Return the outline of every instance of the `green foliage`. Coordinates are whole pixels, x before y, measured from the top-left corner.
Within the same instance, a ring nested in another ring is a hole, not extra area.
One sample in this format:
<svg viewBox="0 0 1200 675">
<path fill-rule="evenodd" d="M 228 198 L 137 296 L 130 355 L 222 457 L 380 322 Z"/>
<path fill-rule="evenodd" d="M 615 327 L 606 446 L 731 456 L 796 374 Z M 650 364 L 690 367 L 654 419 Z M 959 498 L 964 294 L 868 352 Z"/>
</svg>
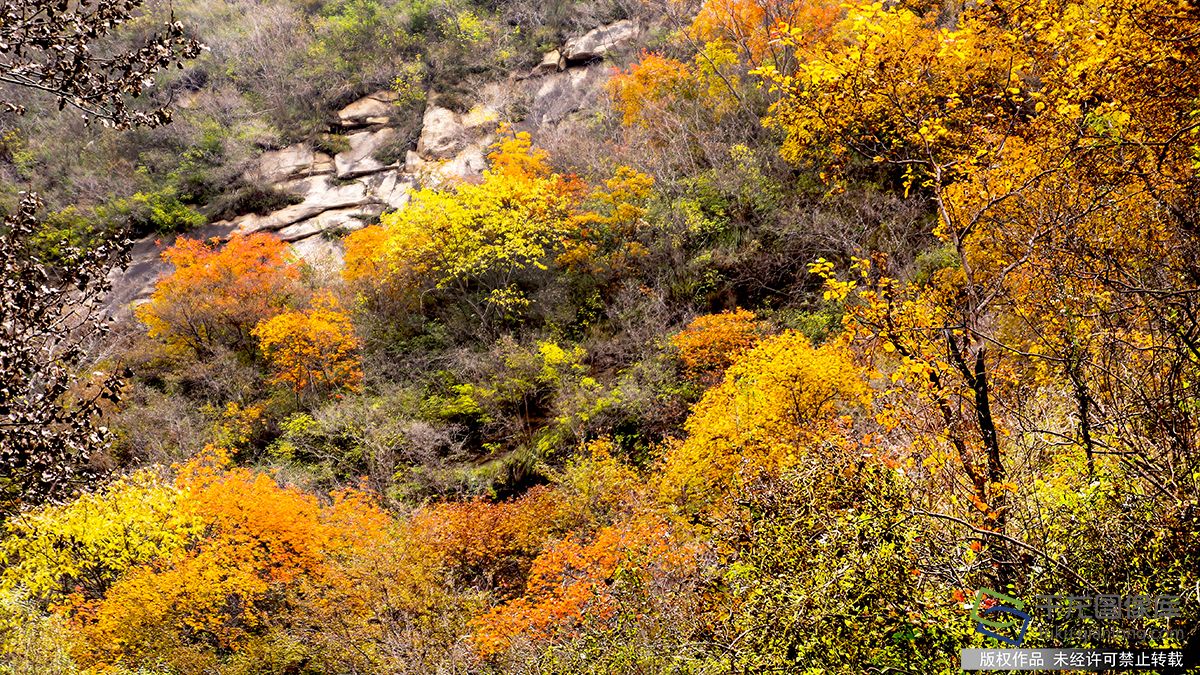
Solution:
<svg viewBox="0 0 1200 675">
<path fill-rule="evenodd" d="M 75 675 L 80 672 L 71 657 L 72 633 L 65 620 L 61 616 L 43 614 L 34 602 L 22 600 L 19 593 L 10 590 L 0 593 L 0 675 Z"/>
<path fill-rule="evenodd" d="M 850 662 L 864 669 L 915 668 L 922 672 L 948 672 L 957 667 L 958 649 L 967 644 L 971 629 L 951 597 L 952 587 L 921 575 L 918 555 L 923 526 L 906 514 L 906 488 L 901 475 L 885 466 L 837 460 L 811 468 L 799 469 L 750 486 L 741 506 L 745 530 L 753 533 L 751 542 L 726 569 L 723 581 L 729 585 L 735 608 L 731 627 L 734 632 L 745 631 L 749 642 L 737 657 L 738 667 L 756 671 L 778 669 L 807 673 L 836 672 Z"/>
<path fill-rule="evenodd" d="M 42 230 L 35 236 L 35 246 L 51 260 L 62 260 L 65 253 L 70 249 L 86 250 L 97 237 L 99 233 L 92 217 L 75 206 L 68 206 L 47 216 L 43 222 Z"/>
<path fill-rule="evenodd" d="M 138 192 L 126 199 L 118 199 L 96 208 L 96 215 L 100 222 L 119 223 L 128 226 L 133 235 L 138 236 L 154 233 L 167 234 L 186 231 L 203 225 L 206 221 L 204 216 L 182 202 L 176 188 L 166 187 L 156 192 Z"/>
<path fill-rule="evenodd" d="M 940 270 L 949 268 L 960 267 L 961 263 L 952 246 L 946 245 L 924 249 L 918 254 L 913 263 L 912 282 L 918 285 L 927 285 L 932 279 L 934 274 Z"/>
<path fill-rule="evenodd" d="M 781 328 L 799 330 L 813 343 L 819 345 L 840 332 L 843 315 L 843 308 L 835 302 L 823 302 L 813 309 L 786 308 L 764 314 L 773 323 Z"/>
</svg>

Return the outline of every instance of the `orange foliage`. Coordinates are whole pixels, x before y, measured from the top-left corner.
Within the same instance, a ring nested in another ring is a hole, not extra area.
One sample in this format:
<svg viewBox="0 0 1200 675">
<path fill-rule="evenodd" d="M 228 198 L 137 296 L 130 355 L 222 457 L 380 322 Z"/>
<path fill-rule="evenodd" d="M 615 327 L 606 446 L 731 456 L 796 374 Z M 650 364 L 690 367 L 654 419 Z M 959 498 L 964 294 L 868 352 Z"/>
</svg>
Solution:
<svg viewBox="0 0 1200 675">
<path fill-rule="evenodd" d="M 262 352 L 272 367 L 275 382 L 290 386 L 297 394 L 329 391 L 344 388 L 354 391 L 360 387 L 363 375 L 358 354 L 359 343 L 348 315 L 341 311 L 336 299 L 328 292 L 315 297 L 312 308 L 304 311 L 287 311 L 260 323 L 252 333 L 259 339 Z"/>
<path fill-rule="evenodd" d="M 498 131 L 500 138 L 492 147 L 488 156 L 490 173 L 510 178 L 542 178 L 551 176 L 548 153 L 542 149 L 532 147 L 531 135 L 527 132 L 513 132 L 506 126 L 502 126 Z"/>
<path fill-rule="evenodd" d="M 515 637 L 521 636 L 536 640 L 549 639 L 584 622 L 605 621 L 613 617 L 617 604 L 608 591 L 619 569 L 631 574 L 646 575 L 652 565 L 680 565 L 687 559 L 686 550 L 673 542 L 666 522 L 655 516 L 641 516 L 599 530 L 590 542 L 584 543 L 579 537 L 569 537 L 555 544 L 534 561 L 523 596 L 495 608 L 473 620 L 472 641 L 480 656 L 491 657 L 504 651 Z"/>
<path fill-rule="evenodd" d="M 592 190 L 587 207 L 575 216 L 574 221 L 577 231 L 572 239 L 572 245 L 555 260 L 560 266 L 576 271 L 585 271 L 594 275 L 622 272 L 636 260 L 647 255 L 649 251 L 636 239 L 645 225 L 645 217 L 648 211 L 647 204 L 652 194 L 654 179 L 627 166 L 618 166 L 612 178 L 606 180 L 603 187 Z"/>
<path fill-rule="evenodd" d="M 430 545 L 446 562 L 465 574 L 483 574 L 503 586 L 515 582 L 525 562 L 536 554 L 553 531 L 559 510 L 559 495 L 547 488 L 539 487 L 531 490 L 521 497 L 507 502 L 492 503 L 479 499 L 467 502 L 443 503 L 424 509 L 413 516 L 412 525 L 415 535 Z"/>
<path fill-rule="evenodd" d="M 157 564 L 138 568 L 115 583 L 104 598 L 79 608 L 75 618 L 84 642 L 82 660 L 98 664 L 157 659 L 167 651 L 177 660 L 184 654 L 206 654 L 213 646 L 233 650 L 263 629 L 281 591 L 301 578 L 318 579 L 325 573 L 330 557 L 381 537 L 390 519 L 364 495 L 353 491 L 336 494 L 331 505 L 321 505 L 316 498 L 293 488 L 280 487 L 272 478 L 243 468 L 227 468 L 226 452 L 213 449 L 179 469 L 180 515 L 203 523 L 203 538 L 196 544 Z"/>
<path fill-rule="evenodd" d="M 679 351 L 680 356 L 691 377 L 709 377 L 720 374 L 741 355 L 758 343 L 762 334 L 762 329 L 753 312 L 739 309 L 715 314 L 697 317 L 682 331 L 671 338 L 671 342 Z"/>
<path fill-rule="evenodd" d="M 234 234 L 224 246 L 218 246 L 217 240 L 204 241 L 182 238 L 162 253 L 163 259 L 174 266 L 174 272 L 159 281 L 150 300 L 136 309 L 137 317 L 146 324 L 151 336 L 163 339 L 171 345 L 185 347 L 203 353 L 218 345 L 247 350 L 251 345 L 250 332 L 256 324 L 282 310 L 299 292 L 300 265 L 289 255 L 286 244 L 274 236 L 258 233 L 246 236 Z"/>
<path fill-rule="evenodd" d="M 634 64 L 625 72 L 616 74 L 609 82 L 608 87 L 626 126 L 637 124 L 648 125 L 653 119 L 646 113 L 648 105 L 654 102 L 667 100 L 674 96 L 682 94 L 687 97 L 689 91 L 694 96 L 694 77 L 688 65 L 675 59 L 652 54 L 645 54 L 639 63 Z"/>
<path fill-rule="evenodd" d="M 366 282 L 382 277 L 384 270 L 377 254 L 388 241 L 388 235 L 384 227 L 373 225 L 351 233 L 343 241 L 345 252 L 345 266 L 342 271 L 343 278 L 349 283 Z"/>
<path fill-rule="evenodd" d="M 806 45 L 827 35 L 842 13 L 839 4 L 828 0 L 706 0 L 686 34 L 693 43 L 694 57 L 688 62 L 655 54 L 644 54 L 639 62 L 609 80 L 608 89 L 625 126 L 638 126 L 650 131 L 655 142 L 667 145 L 681 143 L 681 131 L 690 126 L 695 134 L 735 110 L 743 108 L 742 91 L 750 85 L 744 76 L 762 67 L 787 69 L 794 60 L 795 47 Z M 786 36 L 788 47 L 781 47 L 781 39 Z"/>
<path fill-rule="evenodd" d="M 811 41 L 828 32 L 841 13 L 839 4 L 828 0 L 706 0 L 688 32 L 696 39 L 705 42 L 720 42 L 733 46 L 756 65 L 770 55 L 773 40 L 785 33 Z"/>
</svg>

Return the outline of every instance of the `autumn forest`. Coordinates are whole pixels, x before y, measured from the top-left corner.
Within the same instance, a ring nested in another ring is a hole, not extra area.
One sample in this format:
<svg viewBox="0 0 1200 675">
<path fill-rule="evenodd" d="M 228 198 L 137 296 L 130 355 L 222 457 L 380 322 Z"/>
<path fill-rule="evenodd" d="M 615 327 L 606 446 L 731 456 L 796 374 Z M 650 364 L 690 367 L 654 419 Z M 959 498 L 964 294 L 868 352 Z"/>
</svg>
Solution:
<svg viewBox="0 0 1200 675">
<path fill-rule="evenodd" d="M 1095 611 L 1027 623 L 1025 647 L 1063 647 L 1062 629 L 1110 627 L 1064 646 L 1177 649 L 1200 661 L 1200 7 L 1192 0 L 581 0 L 545 4 L 527 0 L 7 0 L 0 12 L 0 670 L 3 675 L 566 673 L 961 673 L 960 650 L 999 645 L 970 619 L 978 588 L 1018 598 L 1096 597 Z M 1100 598 L 1158 598 L 1155 611 L 1102 615 Z"/>
</svg>

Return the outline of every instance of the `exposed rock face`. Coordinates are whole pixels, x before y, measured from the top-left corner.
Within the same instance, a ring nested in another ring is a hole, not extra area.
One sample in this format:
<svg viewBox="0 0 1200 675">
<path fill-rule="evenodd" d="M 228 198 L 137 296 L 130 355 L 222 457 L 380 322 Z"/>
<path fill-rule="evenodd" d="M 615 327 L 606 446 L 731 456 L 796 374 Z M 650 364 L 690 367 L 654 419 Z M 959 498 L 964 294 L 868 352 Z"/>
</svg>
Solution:
<svg viewBox="0 0 1200 675">
<path fill-rule="evenodd" d="M 424 160 L 451 160 L 477 143 L 480 138 L 488 135 L 498 119 L 496 111 L 488 106 L 478 106 L 465 114 L 459 114 L 431 102 L 425 113 L 421 135 L 415 152 Z"/>
<path fill-rule="evenodd" d="M 402 174 L 398 169 L 373 175 L 365 179 L 367 194 L 373 203 L 379 203 L 391 210 L 399 209 L 408 203 L 411 192 L 414 188 L 414 182 L 412 178 Z"/>
<path fill-rule="evenodd" d="M 292 224 L 313 218 L 330 210 L 352 208 L 366 205 L 371 201 L 367 193 L 367 185 L 363 182 L 337 183 L 328 176 L 320 176 L 307 179 L 308 189 L 303 202 L 289 206 L 266 215 L 248 214 L 237 218 L 231 221 L 234 226 L 232 233 L 247 234 L 263 231 L 275 231 Z"/>
<path fill-rule="evenodd" d="M 554 50 L 545 54 L 541 62 L 531 70 L 530 76 L 538 76 L 563 70 L 566 66 L 566 59 L 559 50 Z"/>
<path fill-rule="evenodd" d="M 537 88 L 533 95 L 533 101 L 527 121 L 537 127 L 556 124 L 575 112 L 590 107 L 598 102 L 603 92 L 603 85 L 609 77 L 608 69 L 599 63 L 579 68 L 570 68 L 564 71 L 550 74 L 537 81 Z"/>
<path fill-rule="evenodd" d="M 153 293 L 156 281 L 167 267 L 161 259 L 160 237 L 151 236 L 135 241 L 130 251 L 130 263 L 125 269 L 110 275 L 112 289 L 107 300 L 109 313 L 118 316 L 127 315 L 133 305 L 145 300 Z"/>
<path fill-rule="evenodd" d="M 278 230 L 275 234 L 282 240 L 290 243 L 299 242 L 305 239 L 326 233 L 342 233 L 360 229 L 365 225 L 364 221 L 369 214 L 362 209 L 356 208 L 329 210 L 315 217 Z"/>
<path fill-rule="evenodd" d="M 463 145 L 463 127 L 457 114 L 446 108 L 431 104 L 427 109 L 423 117 L 422 132 L 417 145 L 417 153 L 426 159 L 447 158 L 452 157 Z"/>
<path fill-rule="evenodd" d="M 347 139 L 350 145 L 350 150 L 337 154 L 334 158 L 336 174 L 339 179 L 350 178 L 378 172 L 396 165 L 382 163 L 373 156 L 377 152 L 396 140 L 397 132 L 394 128 L 386 127 L 373 131 L 365 131 L 349 135 Z"/>
<path fill-rule="evenodd" d="M 263 153 L 255 166 L 244 172 L 243 177 L 250 182 L 277 183 L 293 178 L 332 171 L 331 158 L 326 154 L 314 151 L 312 147 L 306 144 L 297 144 L 283 148 Z"/>
<path fill-rule="evenodd" d="M 339 124 L 345 128 L 354 128 L 374 125 L 389 124 L 398 97 L 398 93 L 390 90 L 380 90 L 354 102 L 340 110 L 337 114 Z"/>
<path fill-rule="evenodd" d="M 585 62 L 601 58 L 610 52 L 633 41 L 638 35 L 640 27 L 633 21 L 627 19 L 595 29 L 581 36 L 575 37 L 567 41 L 562 50 L 563 56 L 568 63 L 575 62 Z"/>
</svg>

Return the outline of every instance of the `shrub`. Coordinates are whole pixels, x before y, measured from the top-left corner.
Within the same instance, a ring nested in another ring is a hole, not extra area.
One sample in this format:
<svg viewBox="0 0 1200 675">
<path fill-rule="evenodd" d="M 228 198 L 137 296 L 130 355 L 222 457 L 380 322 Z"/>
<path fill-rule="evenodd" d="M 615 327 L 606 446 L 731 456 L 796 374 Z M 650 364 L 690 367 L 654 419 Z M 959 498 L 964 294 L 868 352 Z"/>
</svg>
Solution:
<svg viewBox="0 0 1200 675">
<path fill-rule="evenodd" d="M 761 342 L 727 370 L 721 383 L 706 393 L 687 422 L 688 438 L 669 447 L 663 464 L 663 496 L 689 510 L 722 500 L 727 488 L 761 472 L 774 473 L 840 438 L 830 432 L 843 423 L 839 415 L 867 404 L 870 389 L 843 344 L 829 343 L 815 349 L 800 332 L 789 331 Z"/>
<path fill-rule="evenodd" d="M 182 232 L 202 226 L 206 221 L 204 216 L 182 202 L 176 190 L 170 186 L 154 192 L 139 192 L 127 199 L 117 200 L 97 210 L 102 219 L 117 220 L 124 220 L 135 237 L 152 233 L 163 234 Z"/>
<path fill-rule="evenodd" d="M 243 214 L 252 213 L 263 215 L 303 201 L 303 197 L 285 192 L 274 187 L 255 184 L 245 184 L 229 192 L 224 193 L 209 204 L 205 211 L 215 220 L 228 220 Z"/>
<path fill-rule="evenodd" d="M 760 340 L 763 330 L 754 313 L 743 309 L 739 309 L 722 313 L 697 317 L 680 332 L 671 338 L 671 342 L 679 352 L 680 358 L 691 377 L 699 379 L 711 379 L 718 376 L 731 364 Z"/>
</svg>

